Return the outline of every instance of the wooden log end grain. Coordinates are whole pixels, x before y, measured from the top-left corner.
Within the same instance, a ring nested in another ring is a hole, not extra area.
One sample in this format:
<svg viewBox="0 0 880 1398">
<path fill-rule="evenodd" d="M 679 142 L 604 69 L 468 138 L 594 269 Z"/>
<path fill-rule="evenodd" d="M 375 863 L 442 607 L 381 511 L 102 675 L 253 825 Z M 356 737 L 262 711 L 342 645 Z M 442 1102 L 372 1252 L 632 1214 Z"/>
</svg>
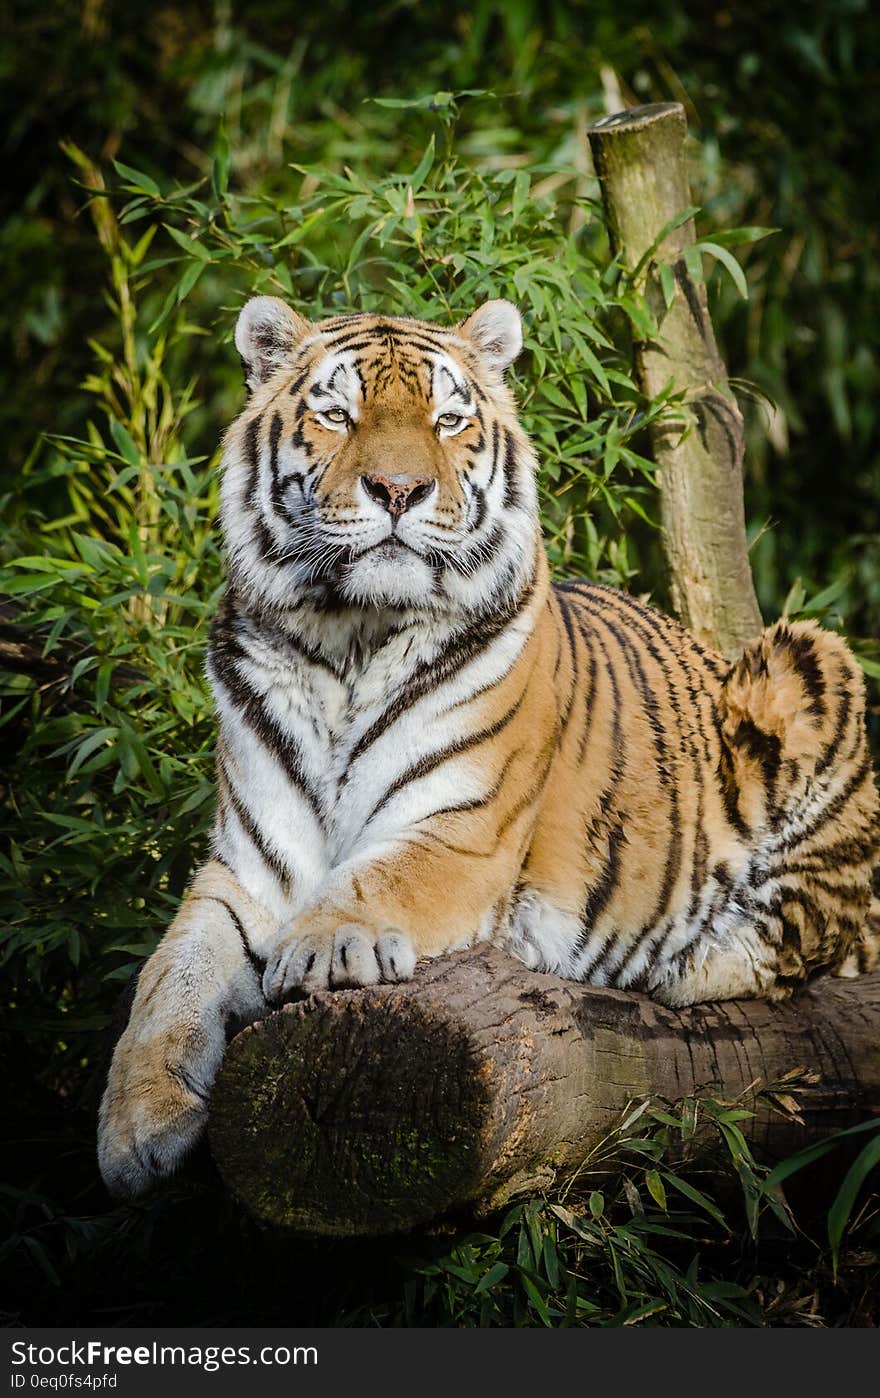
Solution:
<svg viewBox="0 0 880 1398">
<path fill-rule="evenodd" d="M 231 1043 L 213 1095 L 208 1139 L 227 1187 L 263 1222 L 314 1235 L 378 1235 L 409 1230 L 461 1207 L 485 1210 L 570 1172 L 615 1125 L 629 1101 L 649 1093 L 672 1099 L 696 1092 L 731 1098 L 798 1067 L 815 1079 L 799 1096 L 804 1125 L 762 1108 L 746 1130 L 765 1159 L 777 1158 L 816 1137 L 880 1110 L 880 974 L 842 983 L 826 977 L 792 1001 L 709 1004 L 674 1012 L 641 995 L 583 986 L 526 970 L 497 950 L 450 955 L 420 967 L 412 984 L 316 994 L 242 1031 Z"/>
<path fill-rule="evenodd" d="M 338 1236 L 394 1232 L 412 1217 L 414 1200 L 424 1218 L 443 1213 L 479 1179 L 478 1143 L 483 1139 L 489 1102 L 482 1064 L 473 1057 L 467 1034 L 457 1025 L 427 1014 L 398 987 L 382 986 L 368 992 L 328 992 L 291 1005 L 238 1035 L 229 1049 L 215 1095 L 209 1128 L 213 1151 L 228 1184 L 258 1219 L 304 1232 Z"/>
</svg>

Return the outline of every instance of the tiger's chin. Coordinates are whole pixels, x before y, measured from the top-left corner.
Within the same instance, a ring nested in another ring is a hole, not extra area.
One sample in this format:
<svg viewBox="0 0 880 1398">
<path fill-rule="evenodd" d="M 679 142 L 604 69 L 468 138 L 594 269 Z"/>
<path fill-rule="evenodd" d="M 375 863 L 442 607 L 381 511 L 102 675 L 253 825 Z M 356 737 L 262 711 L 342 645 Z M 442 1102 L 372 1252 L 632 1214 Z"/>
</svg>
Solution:
<svg viewBox="0 0 880 1398">
<path fill-rule="evenodd" d="M 347 563 L 340 572 L 335 584 L 342 599 L 352 605 L 375 607 L 418 608 L 430 607 L 437 602 L 434 584 L 434 569 L 426 560 L 413 550 L 394 540 L 387 540 Z"/>
</svg>

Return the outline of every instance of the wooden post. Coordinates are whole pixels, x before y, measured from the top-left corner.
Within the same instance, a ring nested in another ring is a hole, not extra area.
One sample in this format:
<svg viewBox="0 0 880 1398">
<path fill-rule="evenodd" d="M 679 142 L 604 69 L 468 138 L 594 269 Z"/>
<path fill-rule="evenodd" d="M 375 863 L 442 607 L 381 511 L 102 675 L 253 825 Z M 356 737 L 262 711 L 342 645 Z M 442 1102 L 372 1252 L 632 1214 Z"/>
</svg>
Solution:
<svg viewBox="0 0 880 1398">
<path fill-rule="evenodd" d="M 733 659 L 763 627 L 747 554 L 742 488 L 743 423 L 716 346 L 703 283 L 693 282 L 682 254 L 696 240 L 692 218 L 670 232 L 646 261 L 637 278 L 657 327 L 657 336 L 636 345 L 636 371 L 645 394 L 653 398 L 670 383 L 685 395 L 685 422 L 660 419 L 652 428 L 652 446 L 659 469 L 661 515 L 673 608 L 702 643 Z M 634 272 L 664 228 L 691 205 L 685 157 L 686 119 L 681 104 L 667 103 L 634 108 L 603 119 L 590 129 L 590 143 L 605 205 L 612 246 L 626 268 Z M 663 262 L 672 268 L 675 296 L 667 309 L 658 269 Z"/>
<path fill-rule="evenodd" d="M 646 1093 L 676 1098 L 699 1091 L 731 1098 L 800 1067 L 815 1075 L 815 1083 L 798 1095 L 805 1125 L 764 1109 L 745 1127 L 765 1159 L 786 1154 L 822 1134 L 880 1111 L 880 973 L 849 982 L 825 978 L 789 1002 L 749 1001 L 709 1004 L 674 1012 L 642 995 L 586 986 L 527 970 L 498 950 L 447 955 L 419 967 L 414 982 L 352 991 L 320 992 L 239 1033 L 228 1049 L 211 1102 L 208 1139 L 225 1182 L 259 1220 L 307 1233 L 340 1236 L 398 1233 L 459 1208 L 488 1209 L 570 1173 L 612 1128 L 629 1101 Z"/>
</svg>

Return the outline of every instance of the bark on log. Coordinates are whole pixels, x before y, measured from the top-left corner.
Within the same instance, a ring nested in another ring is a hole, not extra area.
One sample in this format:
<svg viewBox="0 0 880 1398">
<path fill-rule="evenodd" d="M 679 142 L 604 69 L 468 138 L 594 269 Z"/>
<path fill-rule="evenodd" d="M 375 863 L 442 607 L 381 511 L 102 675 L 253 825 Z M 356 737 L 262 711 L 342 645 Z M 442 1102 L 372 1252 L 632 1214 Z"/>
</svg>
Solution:
<svg viewBox="0 0 880 1398">
<path fill-rule="evenodd" d="M 818 1076 L 799 1096 L 805 1126 L 763 1110 L 748 1129 L 766 1159 L 785 1154 L 814 1137 L 880 1112 L 880 973 L 854 981 L 822 980 L 789 1003 L 727 1002 L 672 1012 L 642 995 L 583 986 L 524 969 L 500 951 L 482 950 L 448 956 L 421 966 L 412 984 L 316 994 L 242 1031 L 230 1044 L 213 1097 L 208 1136 L 224 1181 L 258 1219 L 314 1235 L 376 1235 L 406 1230 L 463 1206 L 485 1210 L 570 1172 L 613 1126 L 630 1100 L 646 1093 L 676 1098 L 698 1091 L 729 1097 L 800 1066 Z"/>
<path fill-rule="evenodd" d="M 653 398 L 672 382 L 676 391 L 685 393 L 686 410 L 677 421 L 660 419 L 651 427 L 652 447 L 659 469 L 661 513 L 672 600 L 676 613 L 701 642 L 733 659 L 762 626 L 747 553 L 742 489 L 743 423 L 715 342 L 703 282 L 695 283 L 688 271 L 683 252 L 696 241 L 692 218 L 667 234 L 653 253 L 648 252 L 665 227 L 691 205 L 685 154 L 686 121 L 683 106 L 671 103 L 634 108 L 603 119 L 590 129 L 590 143 L 603 194 L 613 249 L 631 273 L 646 259 L 637 279 L 658 329 L 656 337 L 635 346 L 636 369 L 644 393 Z M 671 267 L 675 284 L 674 297 L 668 310 L 658 270 L 663 262 Z"/>
</svg>

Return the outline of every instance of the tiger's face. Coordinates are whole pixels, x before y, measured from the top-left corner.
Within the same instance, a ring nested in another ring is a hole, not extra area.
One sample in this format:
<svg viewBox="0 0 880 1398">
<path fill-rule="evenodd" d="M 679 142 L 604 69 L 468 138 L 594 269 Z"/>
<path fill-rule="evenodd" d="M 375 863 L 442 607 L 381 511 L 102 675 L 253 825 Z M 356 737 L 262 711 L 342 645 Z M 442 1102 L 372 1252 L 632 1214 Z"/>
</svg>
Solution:
<svg viewBox="0 0 880 1398">
<path fill-rule="evenodd" d="M 356 314 L 310 324 L 275 298 L 259 297 L 246 304 L 234 336 L 251 392 L 251 402 L 227 435 L 224 457 L 223 516 L 233 582 L 264 604 L 282 608 L 306 596 L 349 607 L 411 609 L 479 614 L 503 606 L 519 594 L 534 568 L 538 523 L 533 454 L 519 423 L 503 373 L 522 345 L 518 310 L 506 301 L 488 302 L 458 327 L 445 329 L 417 320 Z"/>
</svg>

